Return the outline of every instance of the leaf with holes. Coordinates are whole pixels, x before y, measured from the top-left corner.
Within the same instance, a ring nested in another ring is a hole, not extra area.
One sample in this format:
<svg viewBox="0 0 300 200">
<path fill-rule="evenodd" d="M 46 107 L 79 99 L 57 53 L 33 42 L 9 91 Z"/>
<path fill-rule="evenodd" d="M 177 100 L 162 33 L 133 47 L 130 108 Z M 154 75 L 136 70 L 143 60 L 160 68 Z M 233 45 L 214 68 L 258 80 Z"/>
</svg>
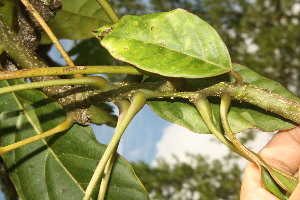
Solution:
<svg viewBox="0 0 300 200">
<path fill-rule="evenodd" d="M 46 199 L 53 200 L 82 199 L 85 190 L 100 159 L 105 150 L 106 146 L 97 142 L 91 128 L 75 125 L 68 131 L 53 136 L 25 146 L 5 154 L 3 156 L 13 182 L 21 199 L 26 200 L 35 200 Z M 0 95 L 0 103 L 1 118 L 0 122 L 1 138 L 1 146 L 5 146 L 13 143 L 41 133 L 54 127 L 61 122 L 65 117 L 65 113 L 58 104 L 45 96 L 41 91 L 30 90 L 2 95 Z M 124 199 L 148 199 L 147 192 L 136 176 L 131 166 L 122 157 L 118 156 L 112 174 L 110 184 L 108 188 L 107 199 L 115 200 Z M 0 87 L 23 83 L 25 83 L 17 80 L 0 81 Z M 97 199 L 97 190 L 93 195 L 93 199 Z"/>
<path fill-rule="evenodd" d="M 197 16 L 190 13 L 182 9 L 177 9 L 169 12 L 150 14 L 142 16 L 125 16 L 117 23 L 112 26 L 102 27 L 93 33 L 99 38 L 102 45 L 109 50 L 110 54 L 117 59 L 130 63 L 143 70 L 171 77 L 199 78 L 215 76 L 231 71 L 231 60 L 227 49 L 224 43 L 216 31 L 208 24 Z"/>
</svg>

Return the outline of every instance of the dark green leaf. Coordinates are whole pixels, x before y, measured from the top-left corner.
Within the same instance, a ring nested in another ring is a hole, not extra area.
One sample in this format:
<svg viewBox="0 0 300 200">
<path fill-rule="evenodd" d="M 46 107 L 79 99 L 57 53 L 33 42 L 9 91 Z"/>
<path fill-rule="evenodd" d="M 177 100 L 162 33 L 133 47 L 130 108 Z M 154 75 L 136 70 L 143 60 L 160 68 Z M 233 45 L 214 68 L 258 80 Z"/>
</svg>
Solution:
<svg viewBox="0 0 300 200">
<path fill-rule="evenodd" d="M 141 16 L 125 16 L 116 24 L 110 27 L 106 26 L 99 29 L 95 34 L 101 41 L 101 44 L 108 49 L 112 56 L 118 59 L 132 64 L 143 70 L 152 72 L 167 76 L 175 77 L 198 78 L 209 77 L 214 76 L 228 72 L 231 68 L 231 62 L 229 54 L 224 43 L 216 31 L 207 23 L 198 17 L 182 9 L 177 9 L 170 12 L 152 14 Z"/>
<path fill-rule="evenodd" d="M 263 131 L 273 131 L 289 129 L 294 127 L 295 125 L 286 120 L 282 119 L 281 117 L 265 111 L 249 104 L 233 101 L 228 116 L 228 120 L 233 132 L 237 133 L 250 128 L 257 128 Z M 155 113 L 164 119 L 183 126 L 197 133 L 209 133 L 195 107 L 189 102 L 184 100 L 180 102 L 166 101 L 158 100 L 160 101 L 148 101 L 148 103 Z M 245 66 L 234 64 L 233 69 L 241 75 L 246 83 L 250 83 L 261 87 L 280 95 L 298 102 L 300 102 L 299 98 L 295 96 L 278 83 L 257 74 Z M 222 81 L 227 81 L 231 78 L 226 75 L 203 79 L 194 79 L 196 80 L 186 79 L 188 88 L 199 89 L 213 85 Z M 219 107 L 219 102 L 212 98 L 211 102 L 215 121 L 220 130 Z"/>
<path fill-rule="evenodd" d="M 60 39 L 84 39 L 93 37 L 92 30 L 94 30 L 100 26 L 108 25 L 112 23 L 104 11 L 101 7 L 96 1 L 86 0 L 75 1 L 73 0 L 62 0 L 63 5 L 62 10 L 58 12 L 56 16 L 49 23 L 50 27 L 56 36 Z M 49 37 L 43 37 L 42 43 L 50 43 Z"/>
<path fill-rule="evenodd" d="M 86 127 L 75 125 L 67 132 L 60 133 L 49 138 L 28 145 L 2 155 L 10 172 L 10 175 L 20 197 L 24 200 L 34 200 L 47 199 L 52 200 L 81 199 L 95 169 L 106 147 L 106 146 L 97 142 L 90 127 Z M 5 146 L 32 136 L 36 135 L 52 128 L 61 122 L 66 115 L 59 105 L 48 98 L 41 91 L 29 90 L 0 96 L 0 103 L 1 119 L 0 123 L 1 137 L 1 146 Z M 112 174 L 107 199 L 117 200 L 122 199 L 148 199 L 148 194 L 137 178 L 132 168 L 122 157 L 118 156 Z M 9 81 L 0 81 L 1 87 L 22 83 L 22 81 L 11 80 Z M 96 199 L 96 190 L 92 199 Z"/>
</svg>

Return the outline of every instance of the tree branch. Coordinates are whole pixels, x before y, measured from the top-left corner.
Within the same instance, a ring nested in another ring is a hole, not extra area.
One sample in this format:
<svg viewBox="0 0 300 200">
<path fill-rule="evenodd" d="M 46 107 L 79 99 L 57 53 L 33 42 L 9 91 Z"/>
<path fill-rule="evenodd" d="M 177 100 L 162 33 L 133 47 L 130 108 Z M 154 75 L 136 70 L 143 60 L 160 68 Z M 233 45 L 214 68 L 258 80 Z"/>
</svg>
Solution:
<svg viewBox="0 0 300 200">
<path fill-rule="evenodd" d="M 284 97 L 262 88 L 258 87 L 254 85 L 245 83 L 241 85 L 236 84 L 227 82 L 222 82 L 199 91 L 189 92 L 163 91 L 161 92 L 157 91 L 161 84 L 161 83 L 150 83 L 145 82 L 145 83 L 134 84 L 134 83 L 129 84 L 123 83 L 107 85 L 106 92 L 101 92 L 101 96 L 95 92 L 89 97 L 93 101 L 112 101 L 116 100 L 127 99 L 135 93 L 140 90 L 146 95 L 147 99 L 159 99 L 164 98 L 168 99 L 173 98 L 179 98 L 188 99 L 193 101 L 201 97 L 217 96 L 220 97 L 225 94 L 230 94 L 234 100 L 242 101 L 250 103 L 270 112 L 277 114 L 298 124 L 300 124 L 300 103 Z"/>
<path fill-rule="evenodd" d="M 28 0 L 21 0 L 24 5 L 34 17 L 35 19 L 47 34 L 53 43 L 57 48 L 68 65 L 69 66 L 75 66 L 73 62 L 63 47 L 59 42 L 58 40 L 52 31 L 49 27 L 36 9 L 30 4 Z"/>
<path fill-rule="evenodd" d="M 26 47 L 22 45 L 21 41 L 11 32 L 5 23 L 3 19 L 2 15 L 0 15 L 0 42 L 4 49 L 6 53 L 24 69 L 37 68 L 41 67 L 42 68 L 47 68 L 48 66 L 43 61 L 39 60 L 37 56 L 33 53 L 29 51 Z M 75 122 L 87 125 L 90 121 L 90 115 L 87 108 L 82 104 L 79 105 L 74 103 L 71 109 L 70 106 L 75 100 L 78 104 L 78 97 L 84 95 L 79 94 L 75 94 L 69 95 L 63 98 L 61 97 L 70 90 L 74 90 L 74 87 L 70 86 L 56 86 L 54 87 L 49 87 L 43 88 L 43 92 L 48 96 L 53 98 L 67 110 L 65 111 L 76 117 Z M 57 76 L 42 76 L 40 77 L 31 78 L 35 81 L 41 81 L 56 80 L 60 78 Z M 67 108 L 66 105 L 66 104 L 70 105 Z"/>
</svg>

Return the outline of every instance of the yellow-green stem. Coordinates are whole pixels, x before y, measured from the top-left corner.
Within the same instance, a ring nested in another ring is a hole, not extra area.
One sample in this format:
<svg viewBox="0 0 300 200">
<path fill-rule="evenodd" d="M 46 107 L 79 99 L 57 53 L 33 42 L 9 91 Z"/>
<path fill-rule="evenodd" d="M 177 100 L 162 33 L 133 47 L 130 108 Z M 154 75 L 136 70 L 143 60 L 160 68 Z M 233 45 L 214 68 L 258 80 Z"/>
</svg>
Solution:
<svg viewBox="0 0 300 200">
<path fill-rule="evenodd" d="M 100 5 L 106 13 L 113 23 L 117 23 L 119 20 L 118 16 L 117 15 L 109 3 L 105 0 L 96 0 Z"/>
<path fill-rule="evenodd" d="M 146 103 L 146 99 L 145 95 L 141 93 L 137 93 L 133 98 L 133 100 L 127 112 L 122 121 L 116 128 L 115 133 L 109 144 L 106 149 L 97 167 L 89 184 L 84 195 L 83 200 L 89 200 L 90 197 L 95 188 L 97 183 L 101 176 L 108 160 L 114 151 L 120 139 L 128 125 L 132 119 L 142 108 L 145 104 Z"/>
<path fill-rule="evenodd" d="M 212 111 L 210 105 L 207 99 L 202 97 L 198 98 L 193 101 L 204 122 L 211 133 L 215 135 L 219 141 L 220 141 L 224 144 L 229 148 L 238 154 L 239 154 L 244 157 L 244 156 L 248 157 L 242 153 L 244 152 L 241 152 L 233 145 L 231 141 L 226 138 L 216 127 L 214 121 L 213 122 Z"/>
<path fill-rule="evenodd" d="M 115 150 L 113 153 L 110 157 L 105 167 L 104 172 L 104 176 L 101 181 L 98 197 L 98 200 L 104 200 L 105 198 L 106 193 L 108 184 L 110 179 L 111 173 L 113 168 L 116 155 L 116 152 L 117 146 Z"/>
<path fill-rule="evenodd" d="M 254 162 L 256 163 L 257 158 L 253 156 L 252 155 L 253 152 L 250 153 L 252 154 L 247 153 L 251 150 L 249 150 L 242 144 L 240 142 L 235 136 L 231 130 L 227 119 L 227 115 L 231 99 L 230 95 L 229 94 L 225 94 L 221 97 L 220 112 L 221 120 L 225 133 L 234 145 L 238 150 L 240 152 L 242 152 L 243 157 L 247 159 L 252 162 Z"/>
<path fill-rule="evenodd" d="M 122 74 L 143 75 L 148 75 L 155 76 L 155 74 L 154 74 L 147 72 L 141 70 L 132 66 L 74 66 L 72 67 L 60 67 L 42 68 L 26 69 L 14 71 L 4 71 L 0 72 L 0 80 L 4 80 L 20 78 L 27 78 L 43 76 L 62 75 L 86 74 Z"/>
<path fill-rule="evenodd" d="M 61 132 L 68 130 L 73 124 L 74 123 L 72 115 L 71 117 L 69 114 L 63 122 L 52 129 L 40 134 L 26 139 L 15 143 L 4 147 L 0 147 L 0 155 L 1 155 L 9 151 L 19 148 L 28 144 L 32 143 L 50 136 L 55 134 Z"/>
<path fill-rule="evenodd" d="M 35 89 L 40 88 L 53 86 L 68 85 L 90 85 L 96 87 L 100 89 L 104 89 L 106 87 L 107 83 L 106 79 L 105 79 L 101 77 L 92 76 L 88 77 L 70 79 L 64 79 L 47 81 L 28 83 L 24 84 L 14 85 L 6 87 L 0 89 L 0 95 L 3 94 L 7 93 L 14 92 L 31 89 Z"/>
<path fill-rule="evenodd" d="M 113 153 L 109 159 L 105 167 L 104 172 L 104 176 L 101 181 L 100 187 L 98 195 L 98 200 L 104 200 L 106 193 L 107 188 L 111 174 L 113 167 L 114 161 L 117 153 L 118 143 Z M 121 101 L 115 102 L 119 110 L 119 116 L 117 126 L 121 123 L 124 117 L 124 115 L 125 117 L 130 106 L 130 102 L 126 100 Z"/>
<path fill-rule="evenodd" d="M 258 166 L 262 165 L 263 166 L 268 166 L 259 156 L 244 146 L 235 136 L 231 130 L 230 126 L 229 125 L 227 115 L 229 107 L 230 107 L 231 97 L 229 94 L 225 94 L 221 97 L 220 112 L 221 120 L 225 133 L 226 134 L 237 149 L 249 158 L 250 158 L 250 160 L 248 159 L 250 161 L 257 164 Z"/>
<path fill-rule="evenodd" d="M 239 85 L 243 84 L 243 79 L 238 73 L 233 70 L 232 70 L 228 73 L 231 75 L 235 78 L 236 81 L 234 82 Z"/>
</svg>

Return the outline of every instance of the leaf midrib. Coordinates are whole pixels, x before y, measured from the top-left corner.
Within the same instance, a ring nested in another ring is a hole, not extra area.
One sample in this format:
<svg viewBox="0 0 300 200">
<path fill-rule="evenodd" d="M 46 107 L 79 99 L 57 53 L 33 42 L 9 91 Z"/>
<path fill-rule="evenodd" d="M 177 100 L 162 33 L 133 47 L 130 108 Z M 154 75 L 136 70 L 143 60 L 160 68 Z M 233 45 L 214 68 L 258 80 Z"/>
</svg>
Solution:
<svg viewBox="0 0 300 200">
<path fill-rule="evenodd" d="M 132 40 L 144 43 L 149 44 L 156 46 L 157 46 L 168 49 L 170 51 L 174 51 L 180 54 L 184 54 L 183 55 L 192 57 L 199 60 L 203 61 L 220 68 L 225 69 L 229 71 L 230 71 L 230 67 L 229 69 L 222 66 L 216 63 L 212 63 L 211 61 L 197 57 L 196 57 L 193 55 L 187 54 L 179 51 L 175 49 L 169 48 L 165 48 L 168 46 L 159 45 L 155 43 L 150 42 L 146 42 L 138 39 L 128 37 L 113 35 L 108 35 L 105 37 L 109 36 L 112 37 L 123 38 Z"/>
</svg>

